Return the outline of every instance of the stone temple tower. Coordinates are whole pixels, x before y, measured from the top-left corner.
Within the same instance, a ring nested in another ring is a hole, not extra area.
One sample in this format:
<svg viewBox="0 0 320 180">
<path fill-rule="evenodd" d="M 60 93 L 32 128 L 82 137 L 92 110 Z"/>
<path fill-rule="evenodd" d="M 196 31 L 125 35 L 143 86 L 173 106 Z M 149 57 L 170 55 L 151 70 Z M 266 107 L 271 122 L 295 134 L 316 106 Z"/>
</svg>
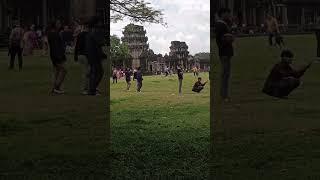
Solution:
<svg viewBox="0 0 320 180">
<path fill-rule="evenodd" d="M 185 68 L 189 67 L 188 66 L 188 57 L 189 53 L 187 44 L 186 43 L 186 42 L 175 41 L 171 41 L 171 43 L 169 55 L 173 65 L 174 65 L 175 68 L 178 64 L 180 64 Z"/>
<path fill-rule="evenodd" d="M 141 55 L 145 53 L 148 50 L 149 46 L 147 43 L 148 39 L 146 36 L 146 32 L 142 26 L 132 24 L 128 24 L 124 29 L 123 33 L 122 42 L 126 43 L 128 45 L 130 56 L 131 54 L 132 60 L 132 68 L 136 68 L 141 66 Z"/>
</svg>

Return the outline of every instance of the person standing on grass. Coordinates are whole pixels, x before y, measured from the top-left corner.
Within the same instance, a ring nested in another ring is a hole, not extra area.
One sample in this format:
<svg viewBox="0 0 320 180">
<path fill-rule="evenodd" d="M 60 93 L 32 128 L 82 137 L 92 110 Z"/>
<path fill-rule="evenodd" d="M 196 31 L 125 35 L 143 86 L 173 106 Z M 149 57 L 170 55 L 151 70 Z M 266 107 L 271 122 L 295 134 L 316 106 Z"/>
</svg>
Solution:
<svg viewBox="0 0 320 180">
<path fill-rule="evenodd" d="M 278 23 L 277 19 L 270 14 L 268 14 L 266 20 L 266 26 L 269 39 L 269 45 L 272 46 L 274 45 L 273 40 L 273 38 L 279 36 L 280 34 L 279 26 Z"/>
<path fill-rule="evenodd" d="M 229 22 L 231 17 L 230 13 L 230 9 L 224 8 L 223 8 L 219 10 L 218 14 L 220 19 L 216 22 L 215 26 L 216 32 L 216 42 L 218 47 L 219 55 L 222 67 L 221 82 L 221 87 L 220 92 L 223 99 L 223 101 L 228 102 L 230 101 L 229 92 L 229 80 L 231 72 L 231 58 L 233 57 L 234 53 L 233 44 L 234 38 L 232 34 L 231 33 L 231 29 L 227 22 Z"/>
<path fill-rule="evenodd" d="M 37 38 L 34 28 L 36 27 L 33 25 L 31 26 L 26 28 L 27 31 L 24 34 L 23 41 L 24 39 L 24 44 L 23 55 L 26 56 L 33 55 L 33 51 L 34 49 L 37 45 L 36 40 L 37 42 Z"/>
<path fill-rule="evenodd" d="M 320 59 L 320 15 L 317 19 L 317 21 L 315 29 L 316 33 L 317 47 L 317 58 Z"/>
<path fill-rule="evenodd" d="M 9 53 L 10 57 L 9 70 L 10 70 L 14 69 L 15 59 L 16 55 L 18 55 L 19 67 L 19 71 L 23 70 L 22 69 L 23 61 L 22 53 L 23 49 L 23 36 L 24 32 L 19 23 L 17 23 L 10 33 L 9 42 Z"/>
<path fill-rule="evenodd" d="M 64 94 L 64 92 L 61 88 L 63 82 L 64 82 L 67 72 L 66 68 L 65 67 L 66 58 L 64 44 L 62 37 L 60 35 L 60 31 L 62 27 L 61 21 L 59 20 L 58 20 L 53 23 L 52 23 L 50 28 L 49 29 L 47 36 L 50 52 L 50 57 L 53 65 L 54 71 L 54 79 L 52 91 L 53 94 Z"/>
<path fill-rule="evenodd" d="M 297 70 L 292 68 L 291 66 L 294 56 L 294 54 L 289 50 L 284 50 L 281 54 L 281 62 L 275 65 L 271 71 L 265 83 L 264 87 L 262 91 L 266 94 L 275 97 L 280 98 L 284 98 L 286 99 L 289 94 L 301 84 L 300 78 L 301 78 L 310 67 L 312 63 L 309 64 L 302 68 Z"/>
<path fill-rule="evenodd" d="M 132 73 L 130 69 L 128 67 L 125 71 L 125 77 L 127 85 L 127 90 L 129 90 L 131 85 L 131 79 Z"/>
<path fill-rule="evenodd" d="M 136 76 L 137 88 L 137 92 L 141 92 L 142 85 L 143 77 L 141 69 L 141 67 L 138 67 L 136 72 Z"/>
<path fill-rule="evenodd" d="M 117 79 L 118 79 L 117 75 L 118 73 L 116 68 L 114 68 L 112 75 L 113 80 L 113 84 L 116 83 L 117 83 Z"/>
<path fill-rule="evenodd" d="M 182 93 L 182 87 L 183 75 L 183 71 L 182 66 L 180 63 L 177 68 L 177 72 L 179 84 L 179 95 L 183 94 Z"/>
<path fill-rule="evenodd" d="M 103 24 L 103 20 L 99 17 L 96 16 L 91 18 L 89 25 L 89 29 L 90 29 L 86 39 L 86 49 L 88 56 L 87 55 L 90 68 L 89 91 L 88 95 L 93 96 L 100 95 L 97 89 L 103 77 L 104 71 L 102 63 L 103 59 L 107 58 L 106 54 L 103 51 L 103 47 L 105 44 L 105 34 Z"/>
<path fill-rule="evenodd" d="M 137 69 L 134 69 L 133 72 L 133 81 L 137 80 L 136 79 L 137 73 Z"/>
<path fill-rule="evenodd" d="M 88 33 L 88 25 L 86 24 L 84 24 L 82 29 L 81 31 L 76 38 L 76 42 L 74 54 L 74 58 L 75 62 L 79 62 L 83 67 L 83 90 L 82 94 L 85 95 L 87 95 L 89 90 L 89 78 L 90 68 L 88 62 L 86 48 L 86 40 Z"/>
<path fill-rule="evenodd" d="M 200 69 L 201 68 L 196 66 L 196 75 L 198 78 L 200 70 Z"/>
<path fill-rule="evenodd" d="M 195 65 L 192 69 L 194 76 L 195 78 L 196 76 L 196 72 L 195 67 L 196 69 Z"/>
</svg>

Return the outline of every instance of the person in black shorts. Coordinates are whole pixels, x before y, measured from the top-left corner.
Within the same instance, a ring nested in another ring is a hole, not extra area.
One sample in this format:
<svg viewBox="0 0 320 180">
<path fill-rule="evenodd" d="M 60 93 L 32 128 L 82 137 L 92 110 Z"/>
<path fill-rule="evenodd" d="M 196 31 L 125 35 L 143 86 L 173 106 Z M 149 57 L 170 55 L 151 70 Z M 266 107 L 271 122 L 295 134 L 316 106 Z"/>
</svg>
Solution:
<svg viewBox="0 0 320 180">
<path fill-rule="evenodd" d="M 105 37 L 105 31 L 104 33 L 105 28 L 103 25 L 103 19 L 100 18 L 102 17 L 95 16 L 90 19 L 89 26 L 89 32 L 87 36 L 86 37 L 86 49 L 88 61 L 90 68 L 89 90 L 88 94 L 89 96 L 93 96 L 100 95 L 99 90 L 98 92 L 98 87 L 103 78 L 104 72 L 102 61 L 107 58 L 107 55 L 104 53 L 103 48 L 106 42 Z"/>
<path fill-rule="evenodd" d="M 49 47 L 50 47 L 50 56 L 54 69 L 54 80 L 53 84 L 52 93 L 57 94 L 62 94 L 65 92 L 61 89 L 62 83 L 63 83 L 67 73 L 67 71 L 65 67 L 66 58 L 65 53 L 65 49 L 64 42 L 60 34 L 60 31 L 62 26 L 61 22 L 58 20 L 52 23 L 47 34 Z"/>
<path fill-rule="evenodd" d="M 131 85 L 131 79 L 132 73 L 130 69 L 128 67 L 125 72 L 125 77 L 127 85 L 127 90 L 129 90 Z"/>
<path fill-rule="evenodd" d="M 230 9 L 223 8 L 219 10 L 218 15 L 220 19 L 216 22 L 215 26 L 216 34 L 216 41 L 218 48 L 222 69 L 221 80 L 221 87 L 220 91 L 222 99 L 226 102 L 230 102 L 229 93 L 229 82 L 231 71 L 231 58 L 233 57 L 234 53 L 233 44 L 234 38 L 232 34 L 231 33 L 230 21 L 231 17 L 230 13 Z"/>
<path fill-rule="evenodd" d="M 89 87 L 89 77 L 90 69 L 88 63 L 86 48 L 86 37 L 88 33 L 88 29 L 87 24 L 83 24 L 83 27 L 81 31 L 76 37 L 76 43 L 74 53 L 74 58 L 75 62 L 79 62 L 82 65 L 83 69 L 83 76 L 82 74 L 83 80 L 83 90 L 82 94 L 85 95 L 89 94 L 88 93 Z"/>
<path fill-rule="evenodd" d="M 142 85 L 143 77 L 141 69 L 141 67 L 138 67 L 137 70 L 136 75 L 135 79 L 136 77 L 137 87 L 137 92 L 141 92 Z"/>
</svg>

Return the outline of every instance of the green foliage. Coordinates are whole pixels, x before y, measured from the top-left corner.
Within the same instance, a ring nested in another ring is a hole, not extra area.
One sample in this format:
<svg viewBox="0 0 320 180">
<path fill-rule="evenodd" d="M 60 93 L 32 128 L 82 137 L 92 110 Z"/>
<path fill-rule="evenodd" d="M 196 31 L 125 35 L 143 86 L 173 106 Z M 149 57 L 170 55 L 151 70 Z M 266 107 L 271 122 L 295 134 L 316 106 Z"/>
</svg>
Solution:
<svg viewBox="0 0 320 180">
<path fill-rule="evenodd" d="M 112 60 L 112 66 L 130 66 L 130 62 L 129 60 L 130 56 L 128 46 L 124 43 L 121 42 L 119 38 L 115 35 L 111 35 L 113 36 L 110 36 L 110 56 Z"/>
<path fill-rule="evenodd" d="M 123 20 L 126 17 L 135 22 L 145 22 L 166 25 L 163 18 L 163 14 L 161 10 L 158 10 L 150 6 L 151 4 L 148 2 L 143 1 L 145 0 L 110 0 L 111 20 L 111 21 L 115 22 Z"/>
</svg>

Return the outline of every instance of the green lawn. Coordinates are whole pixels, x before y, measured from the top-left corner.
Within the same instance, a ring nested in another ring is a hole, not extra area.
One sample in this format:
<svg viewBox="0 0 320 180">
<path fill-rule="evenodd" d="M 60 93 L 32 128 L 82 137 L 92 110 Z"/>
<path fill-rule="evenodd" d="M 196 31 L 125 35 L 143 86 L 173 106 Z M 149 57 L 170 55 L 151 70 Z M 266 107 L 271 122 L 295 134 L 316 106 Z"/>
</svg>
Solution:
<svg viewBox="0 0 320 180">
<path fill-rule="evenodd" d="M 0 101 L 0 178 L 6 176 L 12 179 L 22 179 L 23 176 L 32 176 L 31 180 L 41 176 L 48 175 L 54 179 L 81 177 L 96 174 L 95 177 L 105 177 L 109 170 L 109 158 L 107 153 L 106 140 L 106 97 L 86 97 L 80 95 L 81 75 L 81 70 L 80 65 L 74 63 L 71 57 L 68 61 L 68 73 L 64 88 L 68 94 L 61 96 L 53 96 L 49 95 L 51 84 L 52 73 L 51 63 L 48 58 L 37 55 L 33 57 L 26 57 L 24 61 L 24 68 L 22 72 L 7 70 L 8 64 L 7 52 L 1 51 L 0 54 Z M 101 90 L 105 91 L 105 83 L 102 83 Z"/>
<path fill-rule="evenodd" d="M 180 177 L 189 178 L 196 178 L 206 179 L 209 174 L 209 135 L 210 131 L 209 124 L 209 96 L 210 92 L 209 85 L 200 94 L 196 94 L 191 91 L 193 85 L 196 80 L 193 74 L 185 74 L 185 78 L 183 82 L 183 96 L 178 96 L 178 85 L 177 74 L 170 77 L 158 76 L 148 76 L 144 77 L 142 92 L 138 94 L 135 90 L 136 86 L 134 82 L 130 91 L 125 91 L 126 83 L 122 80 L 116 84 L 111 84 L 111 109 L 112 149 L 114 154 L 112 162 L 112 169 L 113 179 L 119 178 L 138 179 L 158 179 L 159 177 L 172 179 Z M 200 75 L 204 80 L 208 80 L 208 73 L 201 73 Z"/>
<path fill-rule="evenodd" d="M 320 179 L 320 99 L 319 93 L 320 91 L 320 64 L 315 64 L 306 74 L 303 78 L 304 84 L 291 94 L 288 100 L 280 100 L 266 96 L 261 91 L 265 79 L 273 65 L 280 60 L 279 56 L 280 50 L 276 48 L 271 48 L 267 46 L 267 41 L 266 37 L 257 37 L 253 38 L 243 38 L 236 40 L 235 47 L 236 54 L 232 61 L 231 97 L 233 102 L 227 104 L 222 103 L 217 90 L 214 97 L 214 108 L 215 112 L 213 129 L 214 133 L 214 155 L 211 170 L 213 178 L 226 180 L 233 179 L 239 180 L 266 179 L 277 179 L 281 180 L 292 179 Z M 315 57 L 316 51 L 316 44 L 315 37 L 311 35 L 305 35 L 301 36 L 286 36 L 285 40 L 289 48 L 295 52 L 296 56 L 295 64 L 301 65 L 308 62 Z M 215 53 L 214 58 L 215 63 L 214 74 L 215 80 L 213 81 L 215 90 L 219 88 L 220 64 Z M 212 49 L 216 50 L 215 43 L 213 40 L 214 48 Z"/>
<path fill-rule="evenodd" d="M 183 96 L 177 96 L 177 76 L 164 78 L 159 76 L 145 77 L 142 93 L 138 94 L 134 91 L 135 83 L 130 92 L 126 92 L 123 80 L 115 85 L 111 85 L 112 135 L 112 155 L 108 154 L 106 141 L 107 129 L 107 123 L 106 96 L 88 97 L 80 95 L 81 77 L 81 67 L 69 57 L 68 64 L 68 74 L 64 88 L 68 94 L 61 96 L 50 96 L 49 92 L 51 87 L 52 69 L 50 60 L 37 54 L 24 60 L 24 68 L 22 72 L 7 70 L 8 64 L 7 54 L 3 49 L 0 53 L 0 100 L 0 178 L 18 179 L 27 176 L 32 179 L 42 179 L 48 177 L 52 179 L 70 179 L 89 176 L 94 179 L 101 179 L 111 173 L 113 179 L 140 179 L 145 176 L 150 178 L 159 176 L 166 177 L 197 177 L 205 179 L 209 173 L 208 159 L 209 153 L 209 86 L 199 95 L 190 91 L 196 79 L 190 74 L 186 74 L 183 87 Z M 200 75 L 206 80 L 209 75 L 204 73 Z M 102 83 L 100 89 L 104 91 L 106 84 Z"/>
</svg>

